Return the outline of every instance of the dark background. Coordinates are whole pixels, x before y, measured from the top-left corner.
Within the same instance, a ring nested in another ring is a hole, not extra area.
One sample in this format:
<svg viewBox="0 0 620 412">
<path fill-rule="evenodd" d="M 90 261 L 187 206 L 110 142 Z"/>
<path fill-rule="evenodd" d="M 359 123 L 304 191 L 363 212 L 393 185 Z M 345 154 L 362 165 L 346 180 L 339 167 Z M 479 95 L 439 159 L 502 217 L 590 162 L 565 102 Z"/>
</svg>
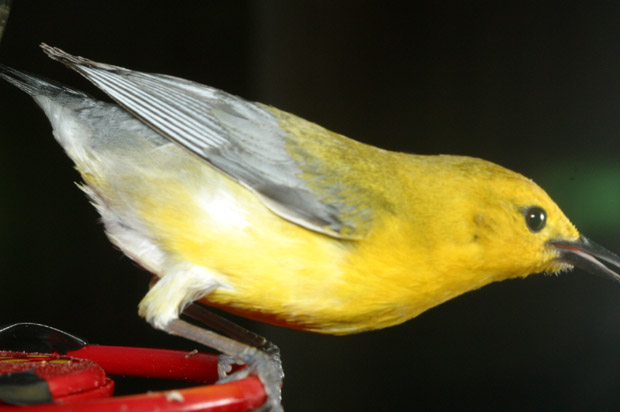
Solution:
<svg viewBox="0 0 620 412">
<path fill-rule="evenodd" d="M 350 1 L 327 4 L 305 1 L 226 2 L 16 1 L 0 49 L 0 62 L 96 92 L 85 80 L 44 56 L 37 46 L 42 41 L 80 55 L 142 71 L 161 72 L 184 77 L 287 110 L 348 136 L 391 149 L 425 154 L 450 153 L 483 157 L 525 174 L 543 186 L 585 234 L 615 251 L 620 250 L 620 138 L 620 5 L 616 2 L 446 2 L 427 3 Z M 433 309 L 403 325 L 380 331 L 347 337 L 322 336 L 245 322 L 281 346 L 285 368 L 284 405 L 288 411 L 489 410 L 618 410 L 620 406 L 620 285 L 576 271 L 558 276 L 538 276 L 490 285 Z M 147 290 L 149 276 L 107 243 L 96 213 L 73 183 L 78 175 L 51 135 L 48 120 L 27 96 L 7 85 L 0 86 L 0 323 L 38 321 L 78 334 L 91 342 L 191 349 L 195 345 L 151 329 L 136 313 L 136 305 Z"/>
</svg>

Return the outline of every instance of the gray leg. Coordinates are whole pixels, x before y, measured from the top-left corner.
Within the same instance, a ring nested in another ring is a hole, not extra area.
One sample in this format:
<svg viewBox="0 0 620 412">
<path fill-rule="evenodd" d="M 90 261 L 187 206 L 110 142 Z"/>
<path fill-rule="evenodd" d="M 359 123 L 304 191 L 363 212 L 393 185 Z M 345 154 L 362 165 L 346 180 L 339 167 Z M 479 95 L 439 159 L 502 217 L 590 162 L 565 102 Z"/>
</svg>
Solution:
<svg viewBox="0 0 620 412">
<path fill-rule="evenodd" d="M 184 309 L 183 314 L 238 341 L 251 345 L 264 352 L 278 358 L 280 357 L 280 352 L 277 346 L 265 338 L 233 322 L 214 313 L 199 303 L 193 302 Z"/>
<path fill-rule="evenodd" d="M 214 349 L 241 361 L 247 364 L 247 368 L 241 370 L 230 376 L 238 379 L 253 374 L 257 375 L 263 384 L 268 398 L 264 409 L 273 412 L 283 412 L 281 401 L 282 369 L 279 360 L 275 361 L 273 356 L 260 350 L 255 347 L 218 334 L 212 331 L 204 329 L 180 319 L 172 319 L 163 329 L 169 333 L 180 336 Z"/>
</svg>

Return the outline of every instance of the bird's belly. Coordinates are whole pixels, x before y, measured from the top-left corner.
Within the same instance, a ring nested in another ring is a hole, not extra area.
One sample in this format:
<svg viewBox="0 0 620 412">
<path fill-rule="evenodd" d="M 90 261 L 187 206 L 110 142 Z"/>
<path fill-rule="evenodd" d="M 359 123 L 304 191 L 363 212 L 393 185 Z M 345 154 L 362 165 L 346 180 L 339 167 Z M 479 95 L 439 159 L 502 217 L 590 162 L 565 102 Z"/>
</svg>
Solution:
<svg viewBox="0 0 620 412">
<path fill-rule="evenodd" d="M 401 304 L 402 296 L 393 297 L 374 270 L 370 272 L 350 259 L 358 252 L 358 241 L 346 241 L 307 229 L 280 217 L 265 207 L 254 193 L 192 156 L 184 158 L 178 153 L 181 164 L 149 172 L 142 169 L 140 174 L 118 177 L 114 180 L 84 180 L 96 189 L 90 194 L 99 206 L 110 239 L 129 256 L 158 276 L 167 276 L 182 266 L 204 268 L 216 277 L 217 288 L 202 299 L 205 303 L 251 318 L 288 327 L 325 333 L 344 334 L 385 327 L 405 321 L 415 315 L 410 306 Z"/>
<path fill-rule="evenodd" d="M 335 322 L 345 322 L 345 318 L 356 311 L 357 301 L 365 297 L 346 292 L 350 289 L 345 276 L 345 263 L 355 244 L 303 228 L 280 217 L 264 206 L 254 193 L 210 167 L 201 165 L 183 173 L 142 173 L 139 179 L 129 176 L 115 182 L 85 179 L 93 189 L 89 193 L 101 211 L 109 238 L 130 257 L 158 276 L 167 276 L 171 269 L 186 265 L 207 269 L 218 277 L 217 282 L 222 286 L 202 299 L 205 303 L 256 319 L 297 328 L 321 331 L 323 327 Z"/>
</svg>

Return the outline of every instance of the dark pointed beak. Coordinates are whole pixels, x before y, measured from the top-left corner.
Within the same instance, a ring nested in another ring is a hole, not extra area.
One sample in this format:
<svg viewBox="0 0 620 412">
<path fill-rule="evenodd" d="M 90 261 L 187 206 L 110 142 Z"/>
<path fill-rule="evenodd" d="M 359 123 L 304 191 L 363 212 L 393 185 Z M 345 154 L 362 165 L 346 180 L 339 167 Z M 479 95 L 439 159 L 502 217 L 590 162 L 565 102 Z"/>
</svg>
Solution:
<svg viewBox="0 0 620 412">
<path fill-rule="evenodd" d="M 559 253 L 557 260 L 580 268 L 590 273 L 604 276 L 613 280 L 620 281 L 620 274 L 606 266 L 603 262 L 620 269 L 620 257 L 583 236 L 579 236 L 581 237 L 575 241 L 552 240 L 548 243 L 555 248 Z"/>
</svg>

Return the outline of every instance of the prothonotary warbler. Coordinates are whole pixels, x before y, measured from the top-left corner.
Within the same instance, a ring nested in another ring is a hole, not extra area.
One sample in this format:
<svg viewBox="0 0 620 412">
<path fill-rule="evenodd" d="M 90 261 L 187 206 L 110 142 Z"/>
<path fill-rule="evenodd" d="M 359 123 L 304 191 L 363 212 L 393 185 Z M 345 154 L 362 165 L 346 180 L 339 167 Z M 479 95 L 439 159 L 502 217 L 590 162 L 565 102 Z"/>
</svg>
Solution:
<svg viewBox="0 0 620 412">
<path fill-rule="evenodd" d="M 117 104 L 98 101 L 77 90 L 4 67 L 0 76 L 32 96 L 50 119 L 56 138 L 76 165 L 85 183 L 82 187 L 100 213 L 109 239 L 130 257 L 159 278 L 140 304 L 139 313 L 157 328 L 201 342 L 249 364 L 245 373 L 257 373 L 264 383 L 272 410 L 281 410 L 280 397 L 281 374 L 277 350 L 254 347 L 180 320 L 180 314 L 196 301 L 254 319 L 288 327 L 328 334 L 347 334 L 394 326 L 458 295 L 496 281 L 542 272 L 557 273 L 575 265 L 619 280 L 620 276 L 600 261 L 620 267 L 620 258 L 582 236 L 548 195 L 528 178 L 485 160 L 453 155 L 424 156 L 392 152 L 360 143 L 268 105 L 248 101 L 213 88 L 171 76 L 141 73 L 71 55 L 43 44 L 46 54 L 81 74 L 114 99 Z"/>
</svg>

